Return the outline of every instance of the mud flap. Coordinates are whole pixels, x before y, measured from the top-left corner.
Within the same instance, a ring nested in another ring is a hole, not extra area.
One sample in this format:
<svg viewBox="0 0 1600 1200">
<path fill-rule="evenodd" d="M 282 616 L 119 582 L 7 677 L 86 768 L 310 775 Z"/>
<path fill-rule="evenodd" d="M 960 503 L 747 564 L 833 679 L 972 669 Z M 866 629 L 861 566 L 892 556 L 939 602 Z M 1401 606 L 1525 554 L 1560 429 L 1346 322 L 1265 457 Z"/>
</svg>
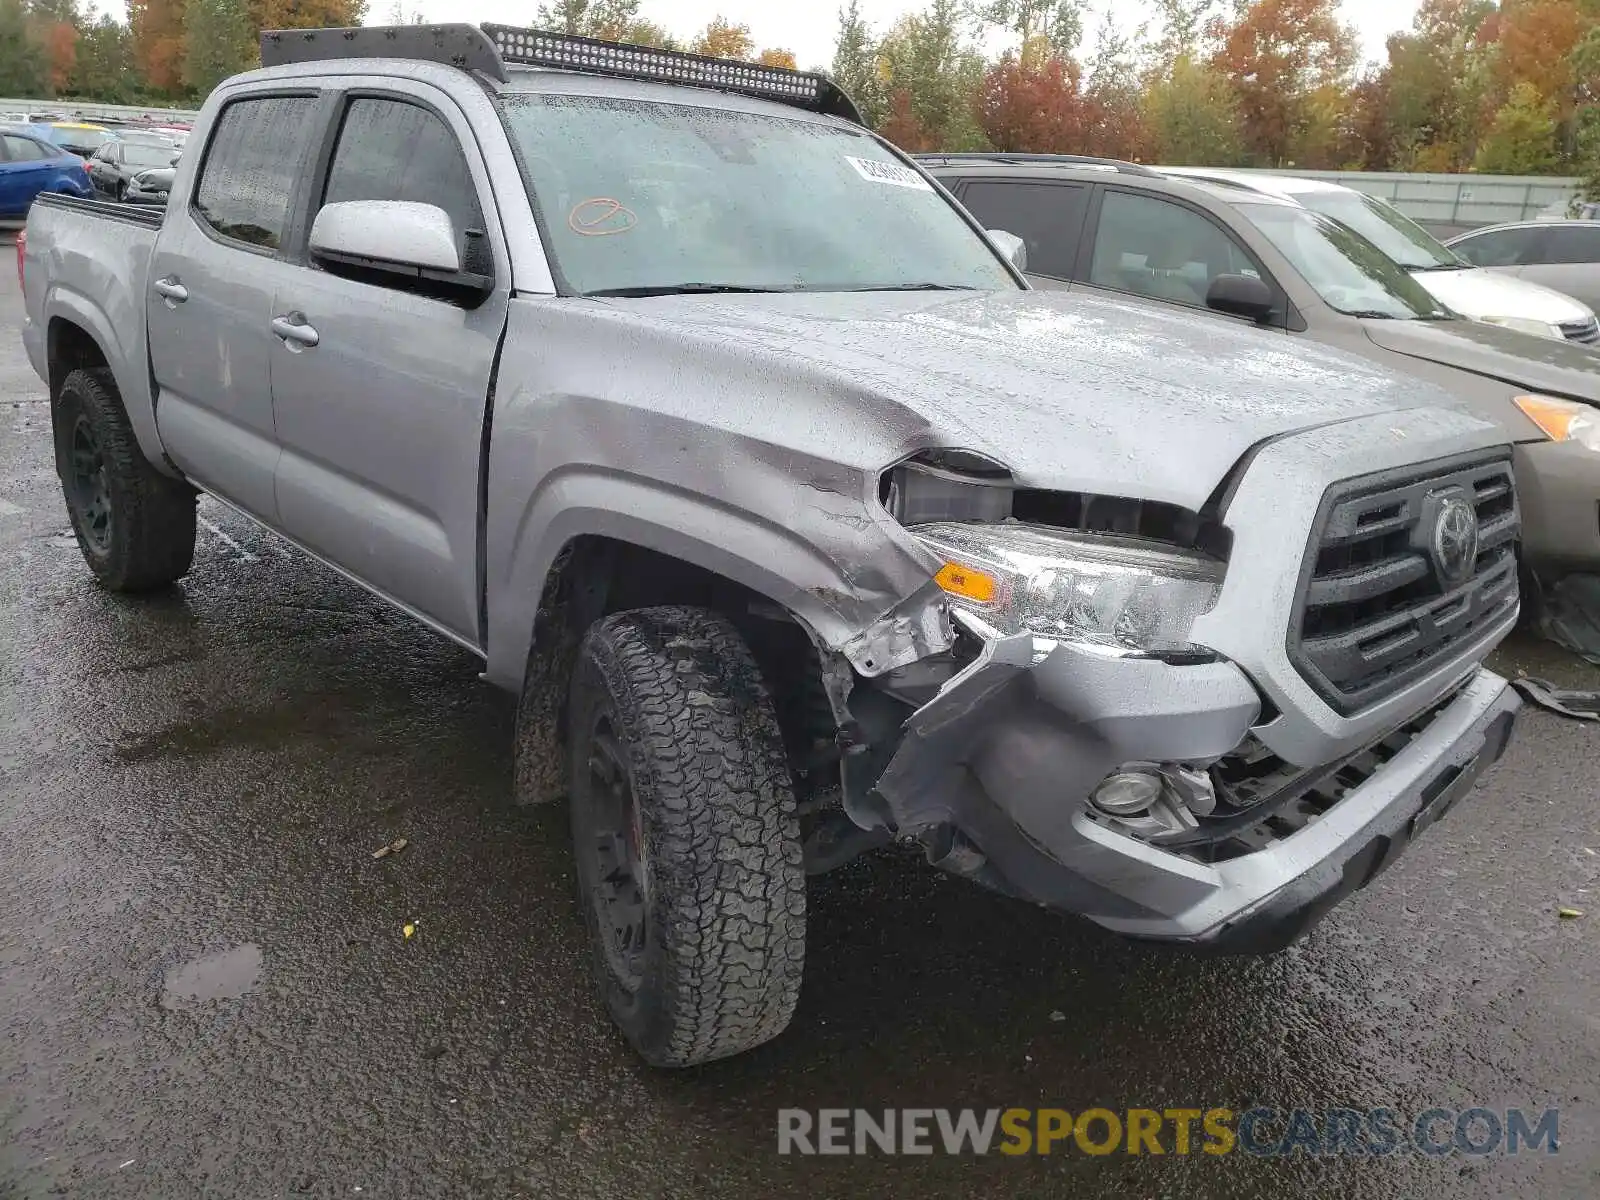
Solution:
<svg viewBox="0 0 1600 1200">
<path fill-rule="evenodd" d="M 1562 689 L 1546 680 L 1527 676 L 1519 676 L 1509 682 L 1528 701 L 1545 710 L 1574 719 L 1593 721 L 1600 721 L 1600 691 L 1571 689 Z"/>
</svg>

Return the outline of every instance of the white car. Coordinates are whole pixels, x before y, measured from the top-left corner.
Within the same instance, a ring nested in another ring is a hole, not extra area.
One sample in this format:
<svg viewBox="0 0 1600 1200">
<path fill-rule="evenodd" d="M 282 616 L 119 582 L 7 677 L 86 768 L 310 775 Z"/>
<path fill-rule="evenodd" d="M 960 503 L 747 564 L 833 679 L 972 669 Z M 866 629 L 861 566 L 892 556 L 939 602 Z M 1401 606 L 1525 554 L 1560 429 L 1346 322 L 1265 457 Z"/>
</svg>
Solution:
<svg viewBox="0 0 1600 1200">
<path fill-rule="evenodd" d="M 1158 167 L 1163 173 L 1202 179 L 1286 199 L 1337 220 L 1364 236 L 1415 278 L 1435 299 L 1467 318 L 1544 336 L 1600 345 L 1600 325 L 1592 308 L 1565 294 L 1525 280 L 1474 266 L 1385 201 L 1325 180 L 1196 167 Z"/>
</svg>

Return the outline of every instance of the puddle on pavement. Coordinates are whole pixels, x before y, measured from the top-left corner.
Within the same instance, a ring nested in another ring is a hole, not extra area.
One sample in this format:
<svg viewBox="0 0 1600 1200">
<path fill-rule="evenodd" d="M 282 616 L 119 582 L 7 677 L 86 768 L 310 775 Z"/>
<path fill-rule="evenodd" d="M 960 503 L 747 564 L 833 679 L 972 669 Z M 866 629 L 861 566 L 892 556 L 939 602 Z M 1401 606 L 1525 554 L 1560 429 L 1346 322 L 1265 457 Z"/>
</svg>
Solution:
<svg viewBox="0 0 1600 1200">
<path fill-rule="evenodd" d="M 253 989 L 260 975 L 262 955 L 259 945 L 246 943 L 232 949 L 199 958 L 167 972 L 161 1003 L 164 1008 L 177 1010 L 215 1000 L 234 999 L 241 997 Z"/>
</svg>

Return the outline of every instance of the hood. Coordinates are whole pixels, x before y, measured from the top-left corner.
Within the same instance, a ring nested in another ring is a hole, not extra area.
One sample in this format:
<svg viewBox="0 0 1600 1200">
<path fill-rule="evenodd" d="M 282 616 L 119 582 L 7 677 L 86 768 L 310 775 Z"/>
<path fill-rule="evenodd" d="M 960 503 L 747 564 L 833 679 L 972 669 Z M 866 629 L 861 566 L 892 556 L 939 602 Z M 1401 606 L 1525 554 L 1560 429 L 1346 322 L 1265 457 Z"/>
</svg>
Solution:
<svg viewBox="0 0 1600 1200">
<path fill-rule="evenodd" d="M 1600 351 L 1564 340 L 1536 336 L 1468 320 L 1367 320 L 1362 322 L 1369 339 L 1379 347 L 1425 361 L 1455 367 L 1508 385 L 1508 394 L 1514 390 L 1543 393 L 1600 404 Z"/>
<path fill-rule="evenodd" d="M 1022 486 L 1157 499 L 1198 511 L 1245 452 L 1266 439 L 1382 411 L 1453 404 L 1444 392 L 1351 355 L 1222 320 L 1070 292 L 824 293 L 678 296 L 597 301 L 626 313 L 631 334 L 672 343 L 674 358 L 727 393 L 730 379 L 756 374 L 763 392 L 786 410 L 766 418 L 770 429 L 812 412 L 803 436 L 809 446 L 837 436 L 840 461 L 938 446 L 972 449 L 1008 466 Z M 879 469 L 891 459 L 862 464 Z"/>
<path fill-rule="evenodd" d="M 1556 324 L 1586 320 L 1594 315 L 1586 305 L 1560 292 L 1518 277 L 1476 267 L 1452 270 L 1412 271 L 1412 277 L 1445 305 L 1461 315 L 1477 320 L 1487 317 L 1524 317 Z"/>
</svg>

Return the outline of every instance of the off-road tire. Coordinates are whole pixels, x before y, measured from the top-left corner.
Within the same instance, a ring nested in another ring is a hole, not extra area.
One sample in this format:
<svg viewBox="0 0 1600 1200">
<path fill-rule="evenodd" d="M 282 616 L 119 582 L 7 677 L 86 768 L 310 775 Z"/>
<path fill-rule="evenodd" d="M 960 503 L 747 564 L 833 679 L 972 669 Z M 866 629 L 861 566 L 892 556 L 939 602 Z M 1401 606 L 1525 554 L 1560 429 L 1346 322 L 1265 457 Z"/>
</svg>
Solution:
<svg viewBox="0 0 1600 1200">
<path fill-rule="evenodd" d="M 102 585 L 114 591 L 137 592 L 164 587 L 186 574 L 192 563 L 196 534 L 196 494 L 187 484 L 156 471 L 139 448 L 109 369 L 75 369 L 62 381 L 55 403 L 54 426 L 65 499 L 72 526 L 85 560 Z M 96 537 L 73 483 L 73 446 L 81 417 L 95 442 L 103 465 L 105 490 L 109 497 L 109 528 L 106 537 Z"/>
<path fill-rule="evenodd" d="M 659 1067 L 685 1067 L 733 1055 L 776 1037 L 790 1022 L 801 988 L 805 930 L 805 881 L 793 786 L 771 698 L 749 649 L 731 622 L 716 613 L 689 607 L 658 607 L 613 614 L 591 625 L 581 644 L 571 679 L 568 736 L 569 792 L 580 901 L 590 935 L 599 986 L 613 1019 L 644 1059 Z M 627 761 L 648 883 L 643 892 L 644 928 L 637 975 L 631 987 L 607 955 L 593 835 L 596 785 L 590 767 L 591 732 L 603 717 Z"/>
</svg>

